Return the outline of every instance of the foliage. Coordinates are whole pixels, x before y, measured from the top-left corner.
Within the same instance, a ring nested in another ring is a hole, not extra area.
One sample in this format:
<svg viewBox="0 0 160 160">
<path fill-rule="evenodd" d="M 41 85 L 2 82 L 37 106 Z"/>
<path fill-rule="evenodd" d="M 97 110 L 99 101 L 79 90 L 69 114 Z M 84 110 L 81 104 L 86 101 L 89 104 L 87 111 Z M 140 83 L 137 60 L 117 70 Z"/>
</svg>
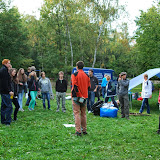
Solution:
<svg viewBox="0 0 160 160">
<path fill-rule="evenodd" d="M 138 60 L 137 58 L 137 63 L 139 67 L 139 70 L 142 72 L 152 68 L 159 68 L 160 66 L 159 57 L 160 59 L 160 22 L 159 24 L 160 18 L 160 9 L 158 4 L 157 8 L 155 5 L 146 12 L 141 11 L 141 15 L 136 21 L 138 28 L 136 34 L 136 43 L 137 41 L 136 49 L 138 50 L 137 54 Z"/>
<path fill-rule="evenodd" d="M 37 69 L 46 71 L 47 76 L 55 78 L 60 70 L 64 70 L 65 74 L 70 76 L 71 72 L 77 61 L 82 60 L 84 61 L 86 67 L 105 68 L 113 69 L 117 74 L 123 71 L 127 72 L 129 77 L 133 77 L 151 68 L 156 68 L 160 66 L 159 58 L 160 44 L 159 5 L 155 5 L 146 12 L 141 12 L 141 16 L 137 18 L 136 22 L 138 27 L 135 38 L 136 44 L 132 44 L 132 40 L 128 33 L 128 27 L 126 23 L 124 23 L 120 26 L 121 30 L 113 29 L 112 26 L 112 22 L 119 18 L 123 12 L 125 7 L 119 5 L 118 0 L 108 0 L 104 1 L 92 0 L 85 0 L 79 1 L 75 0 L 71 1 L 67 0 L 44 0 L 44 4 L 40 9 L 40 19 L 36 19 L 36 17 L 28 15 L 21 15 L 16 7 L 11 8 L 9 4 L 1 0 L 0 3 L 0 59 L 7 58 L 11 59 L 13 67 L 19 68 L 21 67 L 26 68 L 32 65 L 35 65 Z"/>
</svg>

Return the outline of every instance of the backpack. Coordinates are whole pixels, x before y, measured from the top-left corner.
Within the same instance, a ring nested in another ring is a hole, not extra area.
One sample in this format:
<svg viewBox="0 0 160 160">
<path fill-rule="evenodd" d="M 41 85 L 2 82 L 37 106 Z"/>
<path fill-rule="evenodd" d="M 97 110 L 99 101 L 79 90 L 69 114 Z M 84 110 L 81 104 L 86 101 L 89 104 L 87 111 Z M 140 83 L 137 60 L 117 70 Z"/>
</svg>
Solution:
<svg viewBox="0 0 160 160">
<path fill-rule="evenodd" d="M 92 111 L 94 115 L 100 116 L 100 109 L 102 106 L 104 102 L 105 101 L 99 100 L 101 101 L 98 101 L 91 106 Z"/>
</svg>

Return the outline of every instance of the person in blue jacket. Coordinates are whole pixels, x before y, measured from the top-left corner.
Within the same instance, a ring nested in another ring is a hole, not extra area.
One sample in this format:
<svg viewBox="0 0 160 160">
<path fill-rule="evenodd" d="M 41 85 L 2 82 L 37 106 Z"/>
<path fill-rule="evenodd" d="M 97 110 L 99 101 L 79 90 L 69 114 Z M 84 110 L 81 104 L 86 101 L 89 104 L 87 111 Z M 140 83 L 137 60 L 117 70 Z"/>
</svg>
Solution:
<svg viewBox="0 0 160 160">
<path fill-rule="evenodd" d="M 116 87 L 114 82 L 112 81 L 110 76 L 107 76 L 107 79 L 108 83 L 106 87 L 105 102 L 106 104 L 108 101 L 110 97 L 114 105 L 114 107 L 119 108 L 114 98 L 115 95 L 116 97 Z"/>
<path fill-rule="evenodd" d="M 106 89 L 107 81 L 108 83 L 107 79 L 107 75 L 105 74 L 103 79 L 102 80 L 102 85 L 101 83 L 102 91 L 102 97 L 105 98 Z"/>
</svg>

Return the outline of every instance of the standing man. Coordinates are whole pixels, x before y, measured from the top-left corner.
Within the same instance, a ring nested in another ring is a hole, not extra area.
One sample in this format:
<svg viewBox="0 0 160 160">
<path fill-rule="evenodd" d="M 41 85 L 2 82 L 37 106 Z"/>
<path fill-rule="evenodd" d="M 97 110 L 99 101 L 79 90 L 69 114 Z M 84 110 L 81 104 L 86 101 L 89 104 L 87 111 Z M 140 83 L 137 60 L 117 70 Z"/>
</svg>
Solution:
<svg viewBox="0 0 160 160">
<path fill-rule="evenodd" d="M 75 125 L 76 131 L 75 135 L 80 136 L 81 136 L 81 128 L 84 135 L 86 135 L 87 134 L 86 129 L 87 131 L 86 116 L 86 100 L 88 97 L 88 89 L 90 86 L 90 79 L 87 74 L 83 71 L 84 64 L 83 61 L 78 61 L 76 64 L 77 72 L 76 72 L 71 76 L 72 86 L 71 92 L 72 96 L 73 112 L 74 112 L 75 120 Z"/>
<path fill-rule="evenodd" d="M 59 72 L 59 77 L 57 81 L 56 82 L 56 87 L 55 85 L 56 90 L 56 94 L 57 108 L 56 112 L 59 112 L 60 104 L 60 99 L 62 99 L 62 112 L 66 113 L 64 112 L 66 112 L 65 103 L 65 99 L 67 88 L 67 82 L 64 78 L 64 72 L 62 71 Z"/>
<path fill-rule="evenodd" d="M 14 94 L 11 90 L 11 78 L 9 74 L 8 69 L 11 68 L 10 60 L 8 59 L 4 59 L 2 62 L 2 68 L 0 70 L 0 90 L 2 102 L 1 103 L 1 123 L 6 125 L 10 125 L 11 121 L 12 107 L 12 99 L 10 98 L 12 95 L 12 98 Z"/>
<path fill-rule="evenodd" d="M 98 81 L 97 76 L 96 78 L 93 74 L 93 71 L 94 70 L 90 69 L 88 75 L 89 73 L 91 87 L 89 88 L 88 93 L 87 105 L 88 113 L 91 113 L 91 108 L 94 103 L 95 99 L 95 94 L 97 91 L 98 85 Z"/>
<path fill-rule="evenodd" d="M 126 77 L 127 73 L 126 72 L 122 72 L 120 75 L 119 80 L 118 78 L 117 90 L 117 94 L 119 98 L 121 109 L 121 114 L 122 114 L 121 118 L 124 118 L 129 119 L 129 100 L 128 93 L 129 81 Z"/>
</svg>

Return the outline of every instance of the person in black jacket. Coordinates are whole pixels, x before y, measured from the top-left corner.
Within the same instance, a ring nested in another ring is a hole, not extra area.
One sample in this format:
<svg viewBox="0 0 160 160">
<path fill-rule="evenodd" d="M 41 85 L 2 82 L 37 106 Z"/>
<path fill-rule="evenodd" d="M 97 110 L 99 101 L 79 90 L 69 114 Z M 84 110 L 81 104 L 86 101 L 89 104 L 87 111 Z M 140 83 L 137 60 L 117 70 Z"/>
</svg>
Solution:
<svg viewBox="0 0 160 160">
<path fill-rule="evenodd" d="M 107 76 L 107 80 L 108 82 L 106 87 L 105 102 L 106 104 L 108 101 L 110 97 L 114 105 L 114 107 L 119 108 L 117 104 L 117 103 L 114 98 L 116 95 L 116 87 L 114 82 L 112 81 L 110 76 Z"/>
<path fill-rule="evenodd" d="M 28 86 L 31 98 L 31 100 L 29 104 L 29 111 L 34 110 L 35 102 L 37 94 L 37 91 L 39 91 L 38 80 L 37 76 L 35 71 L 32 71 L 29 75 Z"/>
<path fill-rule="evenodd" d="M 16 122 L 17 118 L 17 114 L 20 107 L 19 103 L 18 102 L 18 97 L 19 87 L 18 83 L 19 83 L 17 76 L 17 73 L 15 68 L 11 68 L 9 71 L 9 73 L 11 77 L 11 89 L 14 93 L 14 97 L 13 95 L 12 99 L 13 97 L 12 101 L 15 106 L 14 115 L 14 119 Z"/>
<path fill-rule="evenodd" d="M 9 59 L 4 59 L 2 62 L 2 68 L 0 70 L 0 90 L 2 102 L 1 105 L 1 123 L 6 125 L 10 125 L 11 121 L 12 107 L 12 99 L 11 101 L 10 96 L 13 96 L 14 94 L 11 90 L 11 78 L 8 71 L 8 68 L 11 68 L 11 64 Z"/>
<path fill-rule="evenodd" d="M 62 112 L 66 113 L 64 112 L 66 112 L 65 103 L 65 99 L 67 88 L 67 82 L 64 78 L 64 73 L 65 72 L 61 71 L 59 73 L 59 78 L 56 82 L 56 87 L 55 85 L 56 90 L 56 94 L 57 108 L 57 112 L 59 112 L 60 104 L 60 98 L 62 98 Z"/>
</svg>

